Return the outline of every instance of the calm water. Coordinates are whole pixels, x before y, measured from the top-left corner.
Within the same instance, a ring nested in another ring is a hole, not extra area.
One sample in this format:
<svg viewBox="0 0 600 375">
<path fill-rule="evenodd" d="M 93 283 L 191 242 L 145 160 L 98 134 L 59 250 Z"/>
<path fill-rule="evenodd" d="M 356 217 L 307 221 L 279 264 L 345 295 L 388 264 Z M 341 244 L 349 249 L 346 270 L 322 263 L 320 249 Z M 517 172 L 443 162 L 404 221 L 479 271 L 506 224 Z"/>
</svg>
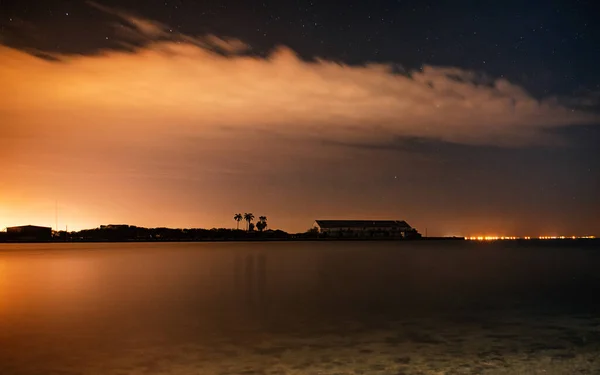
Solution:
<svg viewBox="0 0 600 375">
<path fill-rule="evenodd" d="M 413 242 L 151 243 L 113 244 L 0 244 L 0 374 L 341 374 L 530 373 L 600 373 L 600 364 L 597 359 L 600 347 L 600 244 L 596 242 L 490 243 L 417 241 Z"/>
</svg>

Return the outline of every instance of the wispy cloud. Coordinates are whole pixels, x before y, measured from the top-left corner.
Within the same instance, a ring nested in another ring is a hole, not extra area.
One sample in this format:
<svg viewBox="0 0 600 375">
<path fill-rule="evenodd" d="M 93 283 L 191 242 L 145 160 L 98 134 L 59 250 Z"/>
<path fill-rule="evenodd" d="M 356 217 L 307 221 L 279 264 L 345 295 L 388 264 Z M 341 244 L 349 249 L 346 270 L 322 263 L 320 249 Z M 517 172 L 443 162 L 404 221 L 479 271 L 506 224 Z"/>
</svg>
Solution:
<svg viewBox="0 0 600 375">
<path fill-rule="evenodd" d="M 50 62 L 7 47 L 0 47 L 0 75 L 4 83 L 0 89 L 0 110 L 26 123 L 28 118 L 68 112 L 97 119 L 109 115 L 137 118 L 127 122 L 126 129 L 171 127 L 173 123 L 187 124 L 185 131 L 201 134 L 219 127 L 252 128 L 329 138 L 387 138 L 397 136 L 428 137 L 462 143 L 485 143 L 534 141 L 545 128 L 589 123 L 599 120 L 595 114 L 567 108 L 554 98 L 537 100 L 520 87 L 504 79 L 490 79 L 484 82 L 475 73 L 455 68 L 428 66 L 407 75 L 394 74 L 388 65 L 347 66 L 324 60 L 313 62 L 302 61 L 290 48 L 280 47 L 265 58 L 221 54 L 198 43 L 168 40 L 153 42 L 130 53 L 111 51 L 92 56 L 55 56 L 60 62 Z M 227 52 L 239 52 L 245 44 L 210 36 L 205 41 Z M 160 29 L 149 21 L 136 26 L 148 37 L 160 35 Z"/>
<path fill-rule="evenodd" d="M 420 70 L 395 75 L 393 67 L 385 64 L 370 64 L 363 66 L 349 66 L 321 59 L 311 62 L 303 61 L 289 48 L 281 46 L 264 59 L 240 54 L 250 48 L 242 41 L 210 35 L 198 37 L 174 33 L 166 25 L 90 1 L 93 7 L 119 17 L 125 24 L 126 35 L 145 45 L 130 52 L 107 51 L 94 56 L 52 56 L 56 61 L 47 61 L 11 48 L 0 46 L 0 76 L 2 80 L 0 110 L 20 123 L 19 129 L 35 123 L 32 119 L 72 113 L 95 120 L 74 124 L 61 120 L 61 127 L 73 126 L 93 133 L 95 125 L 103 127 L 101 119 L 107 116 L 130 119 L 121 128 L 125 130 L 171 128 L 178 123 L 181 132 L 203 134 L 222 127 L 264 130 L 337 140 L 366 138 L 385 141 L 398 136 L 423 137 L 461 143 L 533 142 L 543 135 L 546 128 L 598 122 L 598 115 L 564 106 L 557 98 L 536 99 L 521 87 L 502 78 L 493 78 L 454 67 L 425 66 Z M 14 126 L 4 121 L 4 128 Z"/>
<path fill-rule="evenodd" d="M 214 35 L 198 36 L 191 36 L 180 33 L 166 25 L 156 21 L 149 20 L 144 18 L 116 8 L 108 7 L 92 1 L 87 1 L 91 6 L 118 18 L 121 22 L 115 24 L 116 32 L 127 44 L 127 41 L 138 43 L 151 43 L 159 40 L 190 44 L 201 48 L 218 52 L 225 54 L 237 54 L 249 50 L 250 46 L 237 39 L 222 37 L 218 37 Z"/>
<path fill-rule="evenodd" d="M 141 41 L 147 41 L 156 40 L 164 37 L 168 35 L 168 29 L 165 25 L 158 22 L 139 17 L 126 11 L 106 6 L 93 1 L 86 1 L 89 5 L 105 13 L 115 16 L 122 21 L 122 22 L 115 25 L 120 36 L 126 39 L 131 39 L 136 42 Z"/>
</svg>

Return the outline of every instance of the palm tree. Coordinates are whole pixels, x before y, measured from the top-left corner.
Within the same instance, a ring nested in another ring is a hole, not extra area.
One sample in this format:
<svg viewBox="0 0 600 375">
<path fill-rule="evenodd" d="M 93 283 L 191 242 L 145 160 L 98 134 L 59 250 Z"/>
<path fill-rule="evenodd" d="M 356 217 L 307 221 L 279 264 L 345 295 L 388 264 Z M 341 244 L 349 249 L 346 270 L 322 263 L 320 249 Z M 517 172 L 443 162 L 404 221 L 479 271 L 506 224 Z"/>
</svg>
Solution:
<svg viewBox="0 0 600 375">
<path fill-rule="evenodd" d="M 238 213 L 234 215 L 234 219 L 237 223 L 237 230 L 239 230 L 239 225 L 240 221 L 244 220 L 243 219 L 243 215 L 242 217 L 241 213 Z"/>
<path fill-rule="evenodd" d="M 250 224 L 254 219 L 255 218 L 253 214 L 251 213 L 245 213 L 243 217 L 245 219 L 247 223 L 247 230 L 249 230 L 250 226 Z"/>
<path fill-rule="evenodd" d="M 265 216 L 260 216 L 259 219 L 258 224 L 257 222 L 256 226 L 259 231 L 263 231 L 267 226 L 267 217 Z"/>
</svg>

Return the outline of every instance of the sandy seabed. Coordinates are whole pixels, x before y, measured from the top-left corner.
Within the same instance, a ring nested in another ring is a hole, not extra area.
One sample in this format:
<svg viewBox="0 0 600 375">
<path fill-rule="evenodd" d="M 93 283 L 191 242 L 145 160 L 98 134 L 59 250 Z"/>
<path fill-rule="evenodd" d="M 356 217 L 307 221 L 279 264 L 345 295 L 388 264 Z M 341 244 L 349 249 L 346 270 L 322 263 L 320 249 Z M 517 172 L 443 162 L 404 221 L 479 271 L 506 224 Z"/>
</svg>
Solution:
<svg viewBox="0 0 600 375">
<path fill-rule="evenodd" d="M 172 374 L 259 375 L 330 375 L 353 374 L 388 375 L 497 374 L 600 374 L 600 317 L 588 315 L 522 316 L 511 315 L 511 318 L 494 318 L 471 320 L 467 317 L 438 319 L 415 319 L 395 321 L 373 319 L 370 323 L 347 320 L 341 320 L 317 327 L 309 321 L 284 330 L 247 327 L 230 335 L 207 334 L 196 342 L 175 343 L 170 340 L 133 340 L 125 349 L 115 350 L 109 346 L 90 348 L 74 353 L 67 343 L 59 343 L 36 355 L 23 356 L 28 347 L 12 347 L 13 357 L 5 351 L 0 368 L 0 374 L 28 374 L 68 375 L 85 374 L 110 375 Z M 62 358 L 58 363 L 51 359 Z"/>
</svg>

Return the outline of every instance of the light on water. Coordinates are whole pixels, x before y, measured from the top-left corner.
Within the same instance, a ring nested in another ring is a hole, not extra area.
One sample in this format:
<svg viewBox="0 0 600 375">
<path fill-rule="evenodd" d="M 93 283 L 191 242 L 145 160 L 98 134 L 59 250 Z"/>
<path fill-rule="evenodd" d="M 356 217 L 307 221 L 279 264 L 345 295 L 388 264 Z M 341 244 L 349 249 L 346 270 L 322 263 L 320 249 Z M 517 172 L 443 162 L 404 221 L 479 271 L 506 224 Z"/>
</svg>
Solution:
<svg viewBox="0 0 600 375">
<path fill-rule="evenodd" d="M 600 368 L 596 354 L 600 347 L 600 320 L 594 291 L 600 284 L 600 251 L 595 241 L 535 242 L 418 241 L 412 242 L 153 243 L 1 245 L 0 250 L 0 374 L 309 374 L 403 374 L 475 373 L 496 374 L 529 373 L 533 369 L 546 369 L 548 373 L 566 373 L 568 368 L 592 374 Z"/>
</svg>

